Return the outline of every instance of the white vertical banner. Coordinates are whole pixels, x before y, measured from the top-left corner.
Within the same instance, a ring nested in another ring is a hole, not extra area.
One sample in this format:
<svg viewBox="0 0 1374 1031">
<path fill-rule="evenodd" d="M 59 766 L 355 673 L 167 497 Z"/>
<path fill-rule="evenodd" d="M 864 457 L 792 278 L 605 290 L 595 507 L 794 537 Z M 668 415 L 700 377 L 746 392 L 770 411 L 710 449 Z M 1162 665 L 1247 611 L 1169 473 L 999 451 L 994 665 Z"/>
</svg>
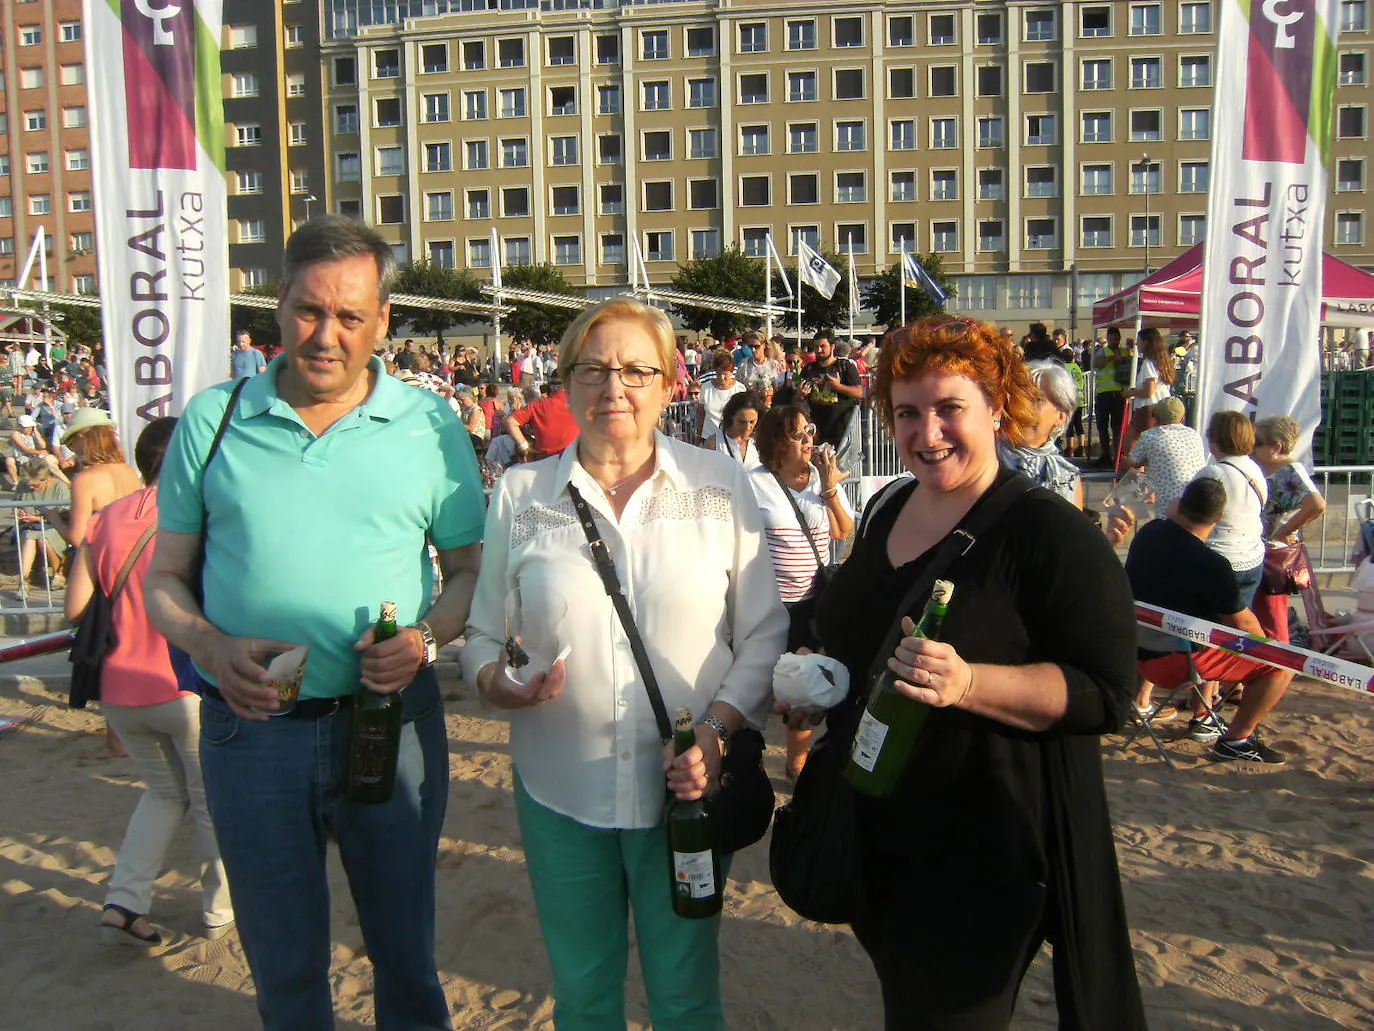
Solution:
<svg viewBox="0 0 1374 1031">
<path fill-rule="evenodd" d="M 222 0 L 84 0 L 88 98 L 101 303 L 112 410 L 128 452 L 146 424 L 159 417 L 179 414 L 192 394 L 227 377 L 229 344 L 228 263 L 224 137 L 219 58 Z"/>
<path fill-rule="evenodd" d="M 1212 411 L 1238 409 L 1253 418 L 1290 413 L 1304 428 L 1299 454 L 1306 457 L 1320 414 L 1319 389 L 1322 238 L 1331 148 L 1339 0 L 1219 0 L 1214 98 L 1207 233 L 1204 255 L 1197 423 L 1204 429 Z"/>
</svg>

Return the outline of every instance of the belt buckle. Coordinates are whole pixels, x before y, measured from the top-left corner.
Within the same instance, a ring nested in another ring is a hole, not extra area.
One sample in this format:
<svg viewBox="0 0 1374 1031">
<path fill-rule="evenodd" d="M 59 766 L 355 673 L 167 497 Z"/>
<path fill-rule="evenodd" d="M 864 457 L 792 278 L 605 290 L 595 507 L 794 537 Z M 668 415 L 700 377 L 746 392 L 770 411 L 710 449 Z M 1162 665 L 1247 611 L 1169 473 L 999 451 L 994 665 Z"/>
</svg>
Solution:
<svg viewBox="0 0 1374 1031">
<path fill-rule="evenodd" d="M 332 716 L 338 713 L 342 709 L 343 700 L 343 696 L 336 696 L 328 700 L 331 704 L 327 710 L 321 714 L 327 716 Z"/>
</svg>

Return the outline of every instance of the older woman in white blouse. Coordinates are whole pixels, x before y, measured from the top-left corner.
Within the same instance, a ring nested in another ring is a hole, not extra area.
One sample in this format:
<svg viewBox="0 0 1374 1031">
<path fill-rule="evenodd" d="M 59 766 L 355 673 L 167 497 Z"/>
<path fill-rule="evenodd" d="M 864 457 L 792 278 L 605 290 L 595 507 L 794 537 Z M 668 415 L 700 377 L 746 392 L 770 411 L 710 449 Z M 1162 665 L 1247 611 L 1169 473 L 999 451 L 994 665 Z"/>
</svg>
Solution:
<svg viewBox="0 0 1374 1031">
<path fill-rule="evenodd" d="M 673 913 L 663 814 L 666 788 L 682 799 L 698 798 L 714 784 L 729 733 L 767 718 L 772 666 L 783 649 L 788 626 L 762 536 L 759 510 L 743 467 L 726 456 L 671 440 L 655 430 L 674 383 L 673 333 L 663 313 L 631 301 L 611 300 L 584 311 L 563 336 L 559 371 L 581 436 L 561 455 L 508 470 L 490 501 L 484 553 L 463 655 L 464 672 L 489 704 L 510 710 L 517 813 L 554 983 L 556 1025 L 562 1028 L 623 1027 L 628 914 L 632 911 L 653 1026 L 659 1030 L 723 1028 L 717 944 L 719 918 L 686 921 Z M 650 703 L 625 634 L 594 566 L 568 493 L 571 485 L 588 501 L 627 594 L 667 708 L 689 707 L 697 719 L 697 745 L 670 762 L 664 755 Z M 567 648 L 566 658 L 517 681 L 509 675 L 502 644 L 513 631 L 542 667 Z"/>
</svg>

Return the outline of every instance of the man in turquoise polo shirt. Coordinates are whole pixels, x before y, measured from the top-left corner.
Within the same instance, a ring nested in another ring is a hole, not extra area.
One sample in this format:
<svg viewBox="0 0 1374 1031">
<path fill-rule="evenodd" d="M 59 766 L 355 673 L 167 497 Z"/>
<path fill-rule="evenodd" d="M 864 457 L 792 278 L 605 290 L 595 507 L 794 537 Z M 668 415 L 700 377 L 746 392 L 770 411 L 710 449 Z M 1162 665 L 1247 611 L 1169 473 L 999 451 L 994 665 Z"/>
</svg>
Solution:
<svg viewBox="0 0 1374 1031">
<path fill-rule="evenodd" d="M 389 378 L 372 351 L 385 338 L 396 263 L 389 246 L 372 230 L 345 218 L 323 218 L 305 225 L 288 239 L 277 312 L 284 350 L 262 374 L 246 381 L 213 461 L 205 460 L 232 396 L 229 383 L 192 397 L 169 448 L 160 477 L 159 543 L 145 590 L 154 625 L 194 659 L 203 691 L 201 756 L 206 792 L 265 1029 L 332 1029 L 327 841 L 336 838 L 375 973 L 378 1028 L 450 1028 L 450 1018 L 435 965 L 435 863 L 447 792 L 447 747 L 440 694 L 431 666 L 437 645 L 455 638 L 465 625 L 479 561 L 484 510 L 480 476 L 468 435 L 442 399 Z M 405 720 L 394 793 L 384 804 L 359 804 L 343 797 L 352 700 L 360 690 L 389 693 L 403 690 Z M 276 692 L 264 684 L 269 656 L 297 644 L 310 648 L 300 700 L 292 713 L 275 716 Z M 383 600 L 397 602 L 400 634 L 373 644 L 371 628 Z M 437 548 L 445 586 L 433 602 L 428 543 Z M 203 604 L 191 591 L 200 577 Z"/>
</svg>

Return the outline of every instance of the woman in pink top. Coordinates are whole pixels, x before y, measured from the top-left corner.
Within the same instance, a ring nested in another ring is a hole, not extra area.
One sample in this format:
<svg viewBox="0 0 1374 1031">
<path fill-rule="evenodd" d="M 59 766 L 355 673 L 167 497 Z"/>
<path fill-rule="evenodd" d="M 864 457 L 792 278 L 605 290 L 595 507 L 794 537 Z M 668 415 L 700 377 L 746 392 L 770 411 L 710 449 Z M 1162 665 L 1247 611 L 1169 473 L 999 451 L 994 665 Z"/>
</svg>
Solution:
<svg viewBox="0 0 1374 1031">
<path fill-rule="evenodd" d="M 166 642 L 145 616 L 143 583 L 153 555 L 155 535 L 138 557 L 113 608 L 112 618 L 117 640 L 104 661 L 101 678 L 101 698 L 107 720 L 125 744 L 147 784 L 128 825 L 108 889 L 101 921 L 102 942 L 150 947 L 161 945 L 162 937 L 146 915 L 167 847 L 189 808 L 193 816 L 202 860 L 203 918 L 206 938 L 219 938 L 234 924 L 226 878 L 206 805 L 199 759 L 199 713 L 197 696 L 179 691 L 169 660 Z M 149 486 L 111 502 L 93 515 L 72 572 L 66 599 L 66 616 L 75 622 L 90 601 L 96 582 L 108 596 L 121 569 L 147 529 L 157 524 L 157 477 L 176 419 L 164 418 L 151 422 L 138 439 L 134 459 Z"/>
</svg>

